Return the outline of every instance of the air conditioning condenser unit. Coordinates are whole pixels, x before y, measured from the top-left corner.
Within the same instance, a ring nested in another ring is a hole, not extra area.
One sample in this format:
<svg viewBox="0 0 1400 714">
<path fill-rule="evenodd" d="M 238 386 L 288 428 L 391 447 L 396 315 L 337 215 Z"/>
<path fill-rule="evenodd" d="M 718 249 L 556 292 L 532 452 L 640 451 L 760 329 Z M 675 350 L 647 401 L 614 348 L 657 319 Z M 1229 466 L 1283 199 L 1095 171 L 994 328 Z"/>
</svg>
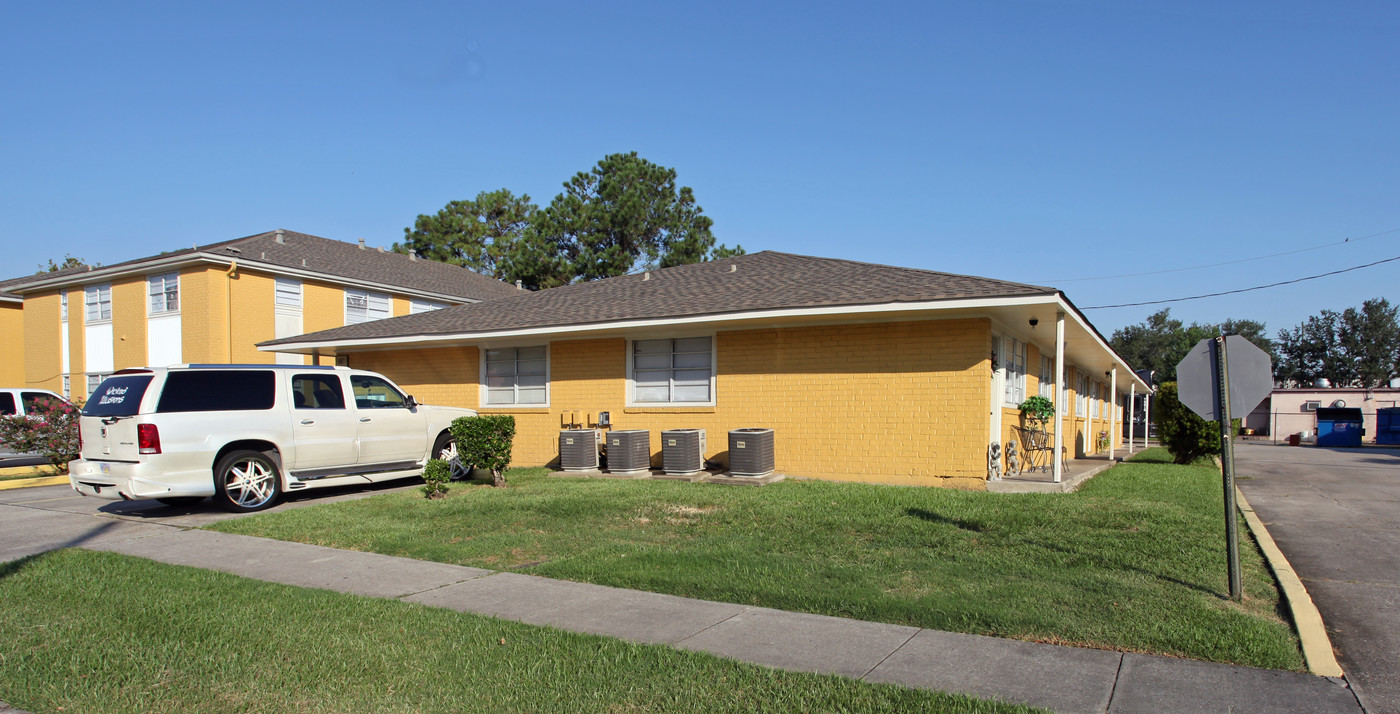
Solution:
<svg viewBox="0 0 1400 714">
<path fill-rule="evenodd" d="M 677 429 L 661 431 L 663 471 L 669 475 L 692 475 L 704 469 L 704 456 L 706 445 L 706 431 L 702 429 Z"/>
<path fill-rule="evenodd" d="M 608 468 L 608 473 L 621 474 L 638 473 L 650 470 L 651 461 L 650 442 L 650 432 L 646 430 L 620 430 L 609 432 L 605 438 Z"/>
<path fill-rule="evenodd" d="M 580 430 L 561 430 L 559 437 L 560 466 L 562 471 L 586 471 L 599 469 L 599 454 L 600 432 L 590 429 Z"/>
<path fill-rule="evenodd" d="M 728 431 L 729 459 L 729 472 L 731 476 L 742 477 L 761 477 L 770 474 L 775 470 L 774 453 L 774 430 L 770 428 L 742 428 Z"/>
</svg>

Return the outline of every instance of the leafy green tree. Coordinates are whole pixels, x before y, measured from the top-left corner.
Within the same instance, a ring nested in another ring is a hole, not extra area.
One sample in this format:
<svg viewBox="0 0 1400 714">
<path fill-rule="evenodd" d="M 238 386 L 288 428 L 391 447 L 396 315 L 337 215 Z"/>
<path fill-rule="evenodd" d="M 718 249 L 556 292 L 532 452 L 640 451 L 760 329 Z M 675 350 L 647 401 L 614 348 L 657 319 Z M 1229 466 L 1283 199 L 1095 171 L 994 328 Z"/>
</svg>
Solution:
<svg viewBox="0 0 1400 714">
<path fill-rule="evenodd" d="M 535 216 L 525 240 L 517 242 L 519 254 L 509 257 L 506 280 L 521 280 L 526 287 L 539 288 L 621 275 L 640 269 L 681 265 L 741 253 L 743 248 L 716 247 L 710 218 L 704 215 L 690 188 L 676 185 L 676 171 L 653 163 L 632 153 L 607 155 L 590 170 L 576 174 L 552 202 Z"/>
<path fill-rule="evenodd" d="M 1143 323 L 1122 328 L 1113 333 L 1110 344 L 1134 369 L 1150 369 L 1155 371 L 1155 382 L 1175 381 L 1175 367 L 1201 339 L 1226 334 L 1239 334 L 1269 354 L 1277 367 L 1279 360 L 1275 345 L 1268 337 L 1264 323 L 1245 319 L 1230 319 L 1218 324 L 1185 323 L 1171 317 L 1169 307 L 1148 316 Z"/>
<path fill-rule="evenodd" d="M 52 259 L 47 260 L 47 266 L 40 264 L 36 273 L 41 275 L 48 272 L 56 272 L 70 268 L 81 267 L 87 264 L 83 260 L 66 253 L 64 259 L 60 262 L 56 262 Z"/>
<path fill-rule="evenodd" d="M 1360 309 L 1348 308 L 1340 313 L 1326 309 L 1291 329 L 1280 330 L 1278 337 L 1281 361 L 1278 377 L 1300 383 L 1310 383 L 1324 378 L 1339 386 L 1378 386 L 1400 375 L 1400 307 L 1392 306 L 1385 297 L 1364 301 Z"/>
<path fill-rule="evenodd" d="M 405 228 L 405 242 L 394 244 L 393 250 L 402 253 L 416 253 L 423 258 L 463 266 L 488 276 L 505 279 L 502 262 L 521 238 L 538 209 L 528 195 L 516 196 L 506 188 L 495 191 L 479 193 L 476 199 L 452 201 L 434 215 L 418 215 L 413 228 Z"/>
</svg>

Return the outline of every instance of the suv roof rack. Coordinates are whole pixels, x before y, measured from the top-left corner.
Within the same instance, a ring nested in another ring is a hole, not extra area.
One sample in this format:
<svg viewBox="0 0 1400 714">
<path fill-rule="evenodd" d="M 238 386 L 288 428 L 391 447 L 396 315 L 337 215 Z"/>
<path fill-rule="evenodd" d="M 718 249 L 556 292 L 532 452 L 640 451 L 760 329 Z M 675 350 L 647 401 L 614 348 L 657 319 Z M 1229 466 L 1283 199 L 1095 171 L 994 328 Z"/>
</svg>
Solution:
<svg viewBox="0 0 1400 714">
<path fill-rule="evenodd" d="M 233 363 L 229 364 L 189 364 L 183 366 L 194 369 L 247 368 L 270 369 L 322 370 L 335 370 L 336 366 L 324 365 L 305 365 L 271 364 Z"/>
</svg>

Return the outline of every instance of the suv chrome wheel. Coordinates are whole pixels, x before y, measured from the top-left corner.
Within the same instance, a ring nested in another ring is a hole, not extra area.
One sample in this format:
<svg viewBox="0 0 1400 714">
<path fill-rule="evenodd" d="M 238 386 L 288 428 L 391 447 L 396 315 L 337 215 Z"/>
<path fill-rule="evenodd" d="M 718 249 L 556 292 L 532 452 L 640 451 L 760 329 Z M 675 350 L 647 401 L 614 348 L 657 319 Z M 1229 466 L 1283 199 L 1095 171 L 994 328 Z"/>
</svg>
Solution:
<svg viewBox="0 0 1400 714">
<path fill-rule="evenodd" d="M 438 439 L 433 452 L 433 458 L 448 462 L 451 481 L 458 481 L 471 479 L 471 466 L 462 463 L 455 438 L 449 435 L 443 435 Z"/>
<path fill-rule="evenodd" d="M 216 499 L 225 509 L 237 512 L 251 512 L 269 507 L 275 503 L 281 492 L 280 476 L 277 467 L 267 455 L 259 451 L 243 450 L 229 453 L 223 457 L 215 469 Z"/>
</svg>

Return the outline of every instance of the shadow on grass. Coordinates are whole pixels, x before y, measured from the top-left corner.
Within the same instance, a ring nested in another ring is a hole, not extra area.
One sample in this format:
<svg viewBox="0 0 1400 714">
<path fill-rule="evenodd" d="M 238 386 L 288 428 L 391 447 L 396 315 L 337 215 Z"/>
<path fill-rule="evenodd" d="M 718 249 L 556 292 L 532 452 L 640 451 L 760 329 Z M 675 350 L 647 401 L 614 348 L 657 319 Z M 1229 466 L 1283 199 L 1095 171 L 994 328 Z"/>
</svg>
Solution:
<svg viewBox="0 0 1400 714">
<path fill-rule="evenodd" d="M 955 526 L 960 529 L 972 532 L 985 532 L 986 526 L 980 522 L 944 516 L 940 514 L 920 508 L 911 508 L 905 509 L 907 515 L 932 522 Z"/>
<path fill-rule="evenodd" d="M 1071 549 L 1061 545 L 1039 540 L 1027 540 L 1026 543 L 1038 546 L 1047 550 L 1084 559 L 1090 561 L 1097 567 L 1105 571 L 1118 570 L 1125 570 L 1148 576 L 1169 583 L 1181 586 L 1223 600 L 1229 599 L 1227 594 L 1199 584 L 1186 581 L 1173 576 L 1157 572 L 1138 566 L 1112 562 L 1102 557 L 1084 551 Z"/>
<path fill-rule="evenodd" d="M 44 552 L 24 556 L 17 559 L 0 563 L 0 581 L 16 574 L 29 565 L 45 557 L 50 551 L 80 546 L 98 537 L 109 530 L 118 526 L 118 522 L 112 521 L 100 525 L 63 543 L 55 544 Z"/>
</svg>

